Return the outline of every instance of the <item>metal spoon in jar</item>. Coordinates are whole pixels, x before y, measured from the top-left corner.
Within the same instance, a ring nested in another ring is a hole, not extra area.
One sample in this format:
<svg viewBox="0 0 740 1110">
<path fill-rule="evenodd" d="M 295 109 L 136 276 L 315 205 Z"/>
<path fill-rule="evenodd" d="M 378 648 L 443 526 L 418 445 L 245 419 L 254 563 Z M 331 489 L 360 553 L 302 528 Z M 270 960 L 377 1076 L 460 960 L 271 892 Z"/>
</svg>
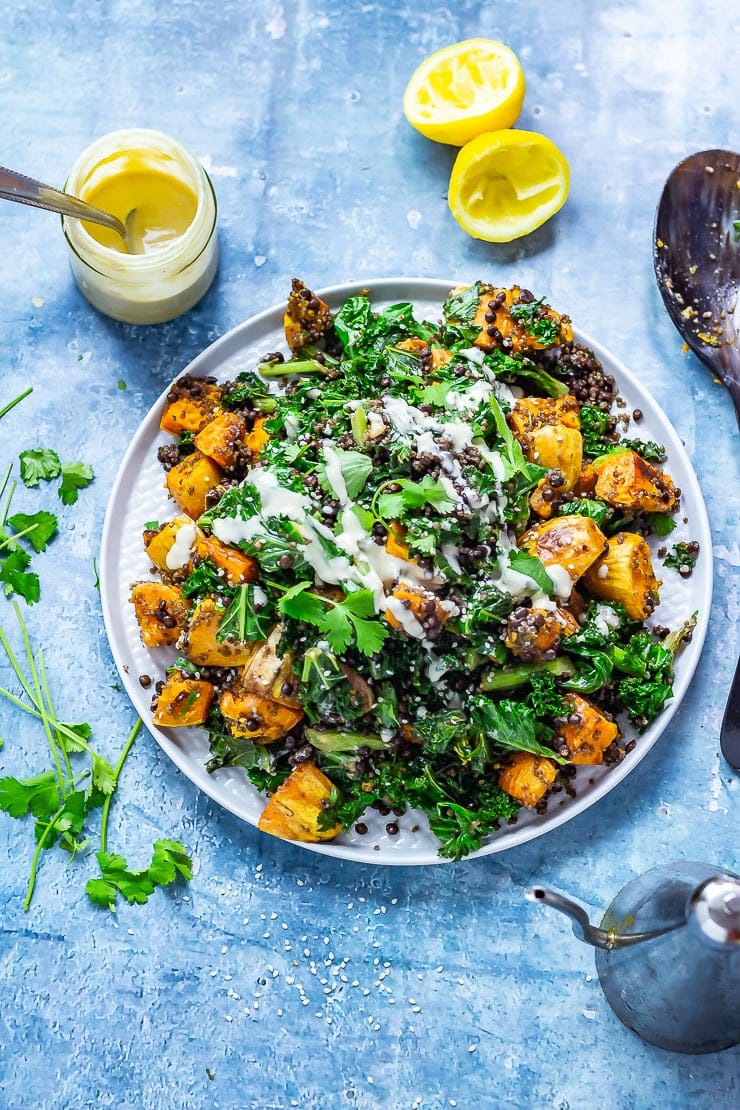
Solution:
<svg viewBox="0 0 740 1110">
<path fill-rule="evenodd" d="M 142 253 L 133 233 L 133 222 L 135 215 L 135 210 L 129 213 L 124 223 L 117 217 L 93 206 L 71 195 L 53 188 L 17 172 L 0 166 L 0 198 L 40 208 L 101 225 L 113 230 L 121 236 L 130 255 Z"/>
<path fill-rule="evenodd" d="M 675 167 L 666 181 L 656 214 L 653 255 L 657 281 L 666 309 L 678 331 L 693 352 L 729 390 L 740 426 L 740 154 L 723 150 L 707 150 L 687 157 Z M 736 669 L 720 731 L 720 746 L 727 763 L 740 770 L 740 662 Z"/>
</svg>

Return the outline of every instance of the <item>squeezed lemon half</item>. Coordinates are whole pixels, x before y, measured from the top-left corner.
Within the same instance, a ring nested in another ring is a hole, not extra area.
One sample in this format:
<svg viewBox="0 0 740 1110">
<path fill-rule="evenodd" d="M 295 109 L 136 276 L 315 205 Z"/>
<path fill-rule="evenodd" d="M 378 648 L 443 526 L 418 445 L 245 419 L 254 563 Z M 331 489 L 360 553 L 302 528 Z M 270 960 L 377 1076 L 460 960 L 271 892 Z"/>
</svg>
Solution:
<svg viewBox="0 0 740 1110">
<path fill-rule="evenodd" d="M 481 133 L 511 126 L 519 116 L 525 95 L 525 79 L 519 59 L 508 46 L 495 40 L 474 38 L 445 47 L 426 58 L 415 71 L 408 82 L 403 101 L 404 112 L 410 124 L 428 138 L 438 142 L 461 146 Z"/>
<path fill-rule="evenodd" d="M 543 135 L 528 131 L 503 129 L 479 135 L 464 146 L 458 154 L 452 170 L 448 198 L 451 211 L 460 226 L 473 237 L 491 242 L 508 242 L 531 233 L 557 212 L 567 200 L 570 178 L 568 162 L 554 143 Z"/>
</svg>

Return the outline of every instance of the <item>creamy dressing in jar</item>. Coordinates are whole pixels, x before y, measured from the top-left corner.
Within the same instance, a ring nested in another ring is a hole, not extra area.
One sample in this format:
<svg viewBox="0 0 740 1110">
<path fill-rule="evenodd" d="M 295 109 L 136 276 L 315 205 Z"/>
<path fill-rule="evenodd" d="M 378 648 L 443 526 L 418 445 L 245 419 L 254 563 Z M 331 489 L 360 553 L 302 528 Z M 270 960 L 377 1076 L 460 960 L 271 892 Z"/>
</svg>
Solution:
<svg viewBox="0 0 740 1110">
<path fill-rule="evenodd" d="M 203 296 L 212 283 L 218 264 L 215 193 L 204 169 L 190 153 L 175 140 L 159 132 L 142 129 L 127 129 L 104 136 L 83 152 L 71 172 L 64 189 L 82 199 L 113 214 L 126 223 L 134 253 L 129 252 L 122 238 L 103 226 L 64 217 L 63 223 L 73 274 L 82 293 L 100 312 L 128 323 L 162 323 L 188 310 Z"/>
</svg>

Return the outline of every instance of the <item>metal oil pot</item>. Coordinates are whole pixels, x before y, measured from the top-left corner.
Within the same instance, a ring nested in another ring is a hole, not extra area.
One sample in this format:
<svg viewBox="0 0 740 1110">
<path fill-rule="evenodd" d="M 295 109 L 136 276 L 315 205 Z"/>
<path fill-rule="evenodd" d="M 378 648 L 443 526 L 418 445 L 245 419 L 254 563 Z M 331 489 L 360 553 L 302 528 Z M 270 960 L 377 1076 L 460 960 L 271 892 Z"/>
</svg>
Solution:
<svg viewBox="0 0 740 1110">
<path fill-rule="evenodd" d="M 596 965 L 601 986 L 611 1007 L 623 1023 L 645 1041 L 668 1051 L 688 1053 L 716 1052 L 740 1044 L 740 877 L 724 868 L 696 862 L 680 862 L 651 869 L 625 886 L 608 908 L 599 927 L 592 926 L 584 909 L 567 898 L 538 886 L 528 889 L 526 898 L 559 910 L 571 917 L 574 936 L 596 948 Z"/>
</svg>

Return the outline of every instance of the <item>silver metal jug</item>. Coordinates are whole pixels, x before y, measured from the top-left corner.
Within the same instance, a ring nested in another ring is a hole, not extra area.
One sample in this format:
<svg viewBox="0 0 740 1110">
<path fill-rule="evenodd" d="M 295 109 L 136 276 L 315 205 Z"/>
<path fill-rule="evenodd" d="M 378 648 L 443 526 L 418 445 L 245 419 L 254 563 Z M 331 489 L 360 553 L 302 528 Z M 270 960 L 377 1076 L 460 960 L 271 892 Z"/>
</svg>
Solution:
<svg viewBox="0 0 740 1110">
<path fill-rule="evenodd" d="M 624 886 L 607 910 L 599 928 L 592 926 L 584 909 L 572 901 L 542 887 L 532 886 L 525 895 L 529 900 L 556 908 L 571 917 L 574 935 L 596 948 L 596 967 L 606 999 L 620 1020 L 646 1042 L 673 1052 L 704 1053 L 719 1051 L 740 1044 L 740 877 L 723 868 L 696 862 L 679 862 L 650 870 Z"/>
</svg>

